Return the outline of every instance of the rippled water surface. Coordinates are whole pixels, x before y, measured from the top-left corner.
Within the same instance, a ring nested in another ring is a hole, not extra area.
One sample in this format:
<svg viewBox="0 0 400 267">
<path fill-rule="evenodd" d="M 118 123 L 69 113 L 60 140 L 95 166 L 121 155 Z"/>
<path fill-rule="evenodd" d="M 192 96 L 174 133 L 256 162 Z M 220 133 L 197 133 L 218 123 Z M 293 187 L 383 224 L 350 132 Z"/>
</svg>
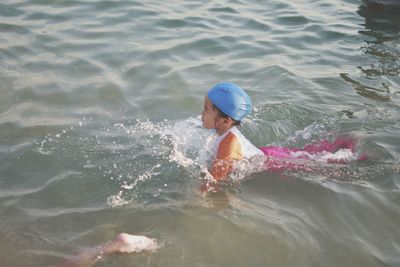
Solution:
<svg viewBox="0 0 400 267">
<path fill-rule="evenodd" d="M 157 239 L 161 246 L 155 253 L 110 256 L 97 262 L 97 266 L 400 266 L 400 176 L 399 172 L 400 140 L 400 23 L 398 6 L 365 6 L 357 0 L 306 1 L 301 0 L 239 1 L 92 1 L 4 0 L 0 7 L 0 266 L 53 266 L 79 251 L 105 242 L 121 232 L 144 234 Z M 207 167 L 207 155 L 202 150 L 211 133 L 201 128 L 199 117 L 206 91 L 218 81 L 233 81 L 247 90 L 254 102 L 254 111 L 241 127 L 242 132 L 257 146 L 272 145 L 300 147 L 316 140 L 331 139 L 341 135 L 355 136 L 359 139 L 358 152 L 369 154 L 370 160 L 345 164 L 312 163 L 319 173 L 291 172 L 277 174 L 266 172 L 251 173 L 249 165 L 238 176 L 243 181 L 229 185 L 221 192 L 203 196 L 199 190 L 202 173 Z"/>
</svg>

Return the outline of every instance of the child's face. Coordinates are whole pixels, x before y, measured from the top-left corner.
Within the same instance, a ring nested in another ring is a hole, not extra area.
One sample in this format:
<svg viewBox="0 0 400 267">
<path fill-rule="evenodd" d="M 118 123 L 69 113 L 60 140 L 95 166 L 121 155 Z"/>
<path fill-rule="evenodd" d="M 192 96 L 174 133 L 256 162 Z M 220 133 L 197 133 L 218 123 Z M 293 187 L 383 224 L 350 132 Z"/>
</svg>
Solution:
<svg viewBox="0 0 400 267">
<path fill-rule="evenodd" d="M 203 127 L 205 127 L 207 129 L 216 129 L 217 127 L 217 120 L 219 119 L 218 112 L 214 107 L 212 103 L 208 98 L 207 95 L 204 100 L 204 107 L 202 113 L 202 117 Z"/>
</svg>

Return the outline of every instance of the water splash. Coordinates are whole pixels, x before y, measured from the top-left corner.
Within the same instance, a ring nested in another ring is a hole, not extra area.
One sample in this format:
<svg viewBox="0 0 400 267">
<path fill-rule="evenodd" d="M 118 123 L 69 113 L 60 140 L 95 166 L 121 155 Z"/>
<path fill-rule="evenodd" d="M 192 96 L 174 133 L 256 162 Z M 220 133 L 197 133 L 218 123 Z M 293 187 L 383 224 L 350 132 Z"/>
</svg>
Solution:
<svg viewBox="0 0 400 267">
<path fill-rule="evenodd" d="M 138 196 L 142 195 L 146 188 L 144 184 L 151 183 L 151 180 L 159 180 L 152 184 L 153 188 L 158 187 L 158 189 L 154 190 L 152 196 L 156 198 L 168 190 L 169 184 L 174 184 L 178 181 L 171 180 L 182 170 L 190 177 L 200 177 L 202 172 L 207 171 L 207 167 L 210 156 L 208 148 L 214 137 L 209 131 L 205 131 L 201 126 L 200 119 L 190 118 L 182 121 L 172 122 L 166 120 L 157 123 L 149 121 L 137 121 L 135 125 L 131 126 L 117 125 L 122 129 L 132 138 L 138 140 L 145 147 L 151 147 L 144 154 L 154 159 L 147 161 L 148 165 L 141 173 L 137 173 L 128 177 L 121 181 L 121 190 L 115 195 L 108 197 L 108 204 L 112 206 L 119 206 L 131 203 L 136 202 Z"/>
<path fill-rule="evenodd" d="M 84 179 L 94 179 L 92 177 L 102 177 L 104 182 L 118 187 L 115 194 L 108 197 L 107 202 L 109 206 L 119 206 L 134 203 L 143 203 L 147 201 L 154 201 L 158 198 L 162 198 L 164 193 L 173 194 L 179 191 L 179 176 L 192 177 L 200 177 L 202 172 L 207 171 L 210 150 L 207 149 L 215 136 L 211 133 L 202 128 L 200 118 L 191 118 L 175 122 L 165 120 L 158 122 L 152 122 L 148 120 L 124 121 L 99 125 L 99 122 L 89 118 L 79 121 L 73 126 L 46 134 L 43 140 L 36 141 L 36 152 L 46 156 L 58 157 L 62 155 L 63 161 L 71 166 L 67 167 L 80 170 Z"/>
</svg>

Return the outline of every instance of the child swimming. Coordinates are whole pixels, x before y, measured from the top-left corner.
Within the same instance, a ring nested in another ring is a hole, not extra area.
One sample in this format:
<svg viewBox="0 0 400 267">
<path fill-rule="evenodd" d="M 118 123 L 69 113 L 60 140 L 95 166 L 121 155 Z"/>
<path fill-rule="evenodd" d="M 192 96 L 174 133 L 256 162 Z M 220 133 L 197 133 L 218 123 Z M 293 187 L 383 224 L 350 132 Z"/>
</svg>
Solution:
<svg viewBox="0 0 400 267">
<path fill-rule="evenodd" d="M 225 179 L 233 170 L 235 161 L 246 159 L 250 159 L 254 157 L 259 157 L 263 155 L 262 151 L 256 147 L 242 135 L 236 126 L 240 124 L 240 121 L 248 115 L 251 111 L 252 105 L 250 97 L 238 86 L 232 83 L 219 83 L 209 90 L 207 95 L 204 99 L 204 108 L 202 112 L 202 118 L 203 126 L 207 129 L 214 129 L 219 136 L 214 145 L 213 150 L 214 157 L 211 165 L 210 172 L 213 177 L 217 180 Z"/>
<path fill-rule="evenodd" d="M 218 136 L 213 148 L 213 159 L 209 170 L 211 174 L 216 181 L 226 180 L 235 168 L 235 162 L 245 159 L 246 160 L 263 157 L 265 160 L 265 166 L 267 170 L 277 172 L 289 169 L 294 170 L 308 170 L 310 167 L 292 162 L 289 159 L 304 159 L 317 161 L 323 159 L 327 162 L 334 163 L 345 163 L 346 159 L 326 156 L 340 150 L 346 152 L 349 156 L 353 156 L 355 151 L 355 145 L 353 140 L 348 137 L 339 137 L 333 142 L 323 140 L 316 144 L 312 144 L 302 148 L 287 148 L 276 146 L 270 146 L 257 148 L 241 133 L 237 127 L 244 118 L 249 115 L 252 109 L 252 103 L 250 98 L 244 90 L 235 84 L 227 82 L 217 84 L 212 88 L 208 92 L 204 99 L 204 108 L 201 115 L 203 126 L 207 129 L 214 129 Z M 365 159 L 363 156 L 357 159 Z"/>
</svg>

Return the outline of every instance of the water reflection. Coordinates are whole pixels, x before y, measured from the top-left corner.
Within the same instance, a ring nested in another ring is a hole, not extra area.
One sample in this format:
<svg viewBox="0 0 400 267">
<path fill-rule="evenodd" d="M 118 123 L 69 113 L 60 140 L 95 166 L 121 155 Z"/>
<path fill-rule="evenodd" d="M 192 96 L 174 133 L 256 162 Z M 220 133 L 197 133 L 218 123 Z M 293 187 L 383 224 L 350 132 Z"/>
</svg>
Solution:
<svg viewBox="0 0 400 267">
<path fill-rule="evenodd" d="M 379 64 L 374 64 L 369 68 L 359 68 L 368 76 L 380 76 L 384 75 L 389 76 L 398 76 L 400 73 L 400 64 L 399 59 L 400 53 L 398 45 L 399 45 L 400 33 L 400 1 L 398 5 L 379 5 L 366 3 L 360 7 L 358 14 L 365 18 L 365 30 L 359 32 L 368 37 L 365 41 L 366 45 L 363 49 L 366 54 L 376 57 Z"/>
<path fill-rule="evenodd" d="M 371 99 L 381 101 L 390 101 L 394 95 L 400 95 L 399 81 L 400 67 L 400 48 L 400 1 L 394 1 L 386 0 L 376 1 L 370 0 L 365 2 L 359 7 L 358 14 L 365 19 L 364 26 L 364 30 L 359 31 L 364 37 L 364 44 L 361 48 L 364 54 L 368 56 L 357 68 L 361 71 L 362 77 L 356 79 L 347 74 L 341 74 L 342 79 L 351 84 L 358 94 Z"/>
</svg>

